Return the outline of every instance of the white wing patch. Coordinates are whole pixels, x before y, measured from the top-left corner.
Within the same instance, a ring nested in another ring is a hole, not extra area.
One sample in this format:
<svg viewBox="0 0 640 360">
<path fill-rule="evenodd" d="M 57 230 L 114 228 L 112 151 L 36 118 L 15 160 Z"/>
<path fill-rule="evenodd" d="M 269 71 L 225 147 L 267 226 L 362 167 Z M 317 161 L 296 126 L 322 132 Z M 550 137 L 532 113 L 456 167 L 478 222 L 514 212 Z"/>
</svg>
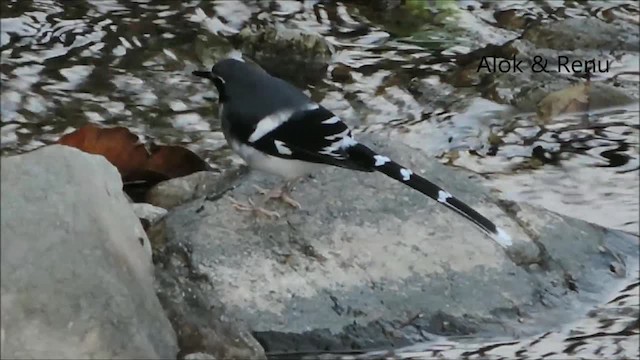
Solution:
<svg viewBox="0 0 640 360">
<path fill-rule="evenodd" d="M 334 116 L 326 120 L 322 121 L 322 124 L 334 124 L 340 122 L 340 118 L 336 116 Z"/>
<path fill-rule="evenodd" d="M 309 103 L 305 105 L 302 110 L 314 110 L 319 109 L 320 106 L 316 103 Z"/>
<path fill-rule="evenodd" d="M 437 201 L 441 203 L 446 203 L 448 199 L 453 197 L 451 194 L 446 191 L 442 190 L 439 190 L 438 194 L 438 198 Z"/>
<path fill-rule="evenodd" d="M 350 132 L 347 128 L 345 131 L 335 135 L 324 137 L 328 140 L 331 140 L 335 137 L 340 136 L 339 139 L 331 143 L 331 145 L 325 147 L 318 153 L 330 156 L 337 159 L 346 159 L 340 151 L 355 145 L 358 143 L 350 134 Z"/>
<path fill-rule="evenodd" d="M 413 173 L 411 170 L 404 168 L 400 170 L 400 174 L 402 175 L 404 181 L 408 181 Z"/>
<path fill-rule="evenodd" d="M 282 124 L 288 120 L 295 111 L 290 109 L 285 109 L 265 117 L 259 121 L 255 129 L 248 139 L 249 142 L 252 143 L 258 140 L 264 136 L 268 133 L 274 130 Z"/>
<path fill-rule="evenodd" d="M 274 140 L 274 144 L 278 153 L 279 153 L 283 155 L 291 155 L 292 153 L 292 151 L 286 146 L 284 142 L 278 140 Z"/>
<path fill-rule="evenodd" d="M 332 135 L 327 136 L 323 137 L 327 140 L 332 140 L 341 139 L 344 137 L 349 135 L 350 130 L 348 129 L 347 129 L 342 132 Z"/>
<path fill-rule="evenodd" d="M 286 109 L 278 111 L 272 114 L 265 117 L 259 121 L 255 129 L 248 139 L 249 142 L 252 143 L 260 139 L 264 136 L 277 128 L 291 118 L 294 113 L 298 111 L 314 110 L 319 108 L 319 105 L 315 103 L 308 103 L 301 108 L 295 109 Z"/>
<path fill-rule="evenodd" d="M 388 157 L 380 155 L 376 155 L 374 156 L 375 162 L 374 166 L 378 167 L 383 165 L 391 161 Z"/>
</svg>

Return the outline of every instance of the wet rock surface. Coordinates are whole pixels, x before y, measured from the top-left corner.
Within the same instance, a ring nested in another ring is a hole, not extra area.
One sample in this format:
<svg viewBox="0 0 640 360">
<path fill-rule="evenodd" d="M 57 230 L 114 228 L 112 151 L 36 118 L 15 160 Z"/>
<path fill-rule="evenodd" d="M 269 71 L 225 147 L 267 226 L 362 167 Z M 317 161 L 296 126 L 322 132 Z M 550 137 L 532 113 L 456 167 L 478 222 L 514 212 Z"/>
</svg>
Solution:
<svg viewBox="0 0 640 360">
<path fill-rule="evenodd" d="M 49 146 L 31 153 L 2 159 L 2 224 L 1 228 L 2 260 L 2 358 L 174 358 L 177 350 L 175 334 L 154 292 L 150 246 L 147 237 L 122 192 L 122 182 L 116 169 L 101 156 L 89 155 L 65 146 Z"/>
<path fill-rule="evenodd" d="M 300 212 L 272 205 L 284 215 L 280 220 L 258 219 L 249 214 L 234 211 L 226 195 L 215 201 L 195 201 L 172 211 L 163 221 L 164 231 L 151 237 L 153 242 L 188 250 L 187 260 L 191 275 L 199 279 L 204 297 L 226 309 L 226 314 L 245 323 L 268 353 L 292 351 L 337 350 L 398 346 L 425 340 L 431 333 L 451 335 L 477 334 L 511 336 L 530 334 L 571 318 L 568 308 L 576 309 L 592 303 L 621 278 L 609 270 L 612 263 L 623 265 L 635 240 L 630 236 L 525 205 L 500 201 L 465 172 L 448 169 L 401 145 L 389 145 L 386 139 L 373 139 L 377 148 L 439 183 L 505 228 L 515 238 L 515 245 L 506 252 L 454 213 L 380 175 L 346 173 L 343 169 L 327 169 L 299 184 L 294 194 L 304 207 Z M 266 186 L 271 179 L 253 174 L 250 179 L 227 194 L 237 199 L 255 195 L 251 182 Z"/>
<path fill-rule="evenodd" d="M 531 41 L 536 47 L 563 50 L 587 49 L 610 50 L 619 50 L 640 51 L 640 37 L 637 30 L 637 26 L 622 21 L 618 21 L 614 23 L 608 23 L 596 18 L 582 19 L 567 19 L 549 23 L 537 24 L 525 30 L 522 36 L 525 40 Z"/>
<path fill-rule="evenodd" d="M 589 310 L 586 317 L 555 327 L 537 335 L 515 339 L 488 339 L 468 337 L 445 337 L 433 336 L 431 340 L 411 346 L 391 350 L 371 351 L 353 351 L 341 353 L 311 352 L 303 352 L 271 356 L 272 360 L 283 359 L 363 360 L 368 359 L 418 359 L 433 358 L 453 360 L 480 357 L 484 359 L 543 358 L 570 358 L 574 359 L 589 358 L 638 358 L 640 354 L 640 330 L 637 325 L 640 310 L 638 306 L 640 278 L 636 276 L 621 284 L 607 297 L 607 301 Z"/>
</svg>

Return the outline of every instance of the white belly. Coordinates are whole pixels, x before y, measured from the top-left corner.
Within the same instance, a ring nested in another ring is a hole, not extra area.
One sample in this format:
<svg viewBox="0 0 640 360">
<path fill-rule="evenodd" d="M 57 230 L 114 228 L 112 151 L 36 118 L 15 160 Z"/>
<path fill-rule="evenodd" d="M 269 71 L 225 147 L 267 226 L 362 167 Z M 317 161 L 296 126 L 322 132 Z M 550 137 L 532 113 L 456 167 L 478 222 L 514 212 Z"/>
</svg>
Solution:
<svg viewBox="0 0 640 360">
<path fill-rule="evenodd" d="M 258 151 L 252 147 L 235 141 L 230 141 L 231 148 L 241 157 L 245 160 L 250 167 L 289 179 L 294 179 L 312 172 L 325 166 L 321 164 L 310 163 L 297 160 L 291 160 L 275 157 Z"/>
</svg>

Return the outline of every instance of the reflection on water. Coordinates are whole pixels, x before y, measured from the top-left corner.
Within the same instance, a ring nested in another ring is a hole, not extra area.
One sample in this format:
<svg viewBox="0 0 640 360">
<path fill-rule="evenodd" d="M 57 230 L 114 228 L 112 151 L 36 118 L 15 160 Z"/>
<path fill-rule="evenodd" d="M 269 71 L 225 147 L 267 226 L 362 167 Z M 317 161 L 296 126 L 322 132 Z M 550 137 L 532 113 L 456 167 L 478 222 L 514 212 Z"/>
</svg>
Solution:
<svg viewBox="0 0 640 360">
<path fill-rule="evenodd" d="M 638 107 L 590 113 L 586 123 L 583 117 L 563 116 L 542 132 L 531 116 L 520 114 L 498 144 L 492 144 L 489 129 L 502 134 L 505 119 L 494 114 L 506 112 L 509 108 L 481 98 L 477 90 L 452 86 L 445 77 L 456 65 L 452 56 L 492 43 L 499 44 L 516 37 L 524 25 L 533 20 L 588 16 L 606 19 L 612 16 L 632 21 L 638 17 L 638 6 L 633 2 L 545 5 L 529 1 L 494 3 L 470 1 L 451 2 L 425 10 L 377 12 L 367 6 L 325 2 L 153 1 L 96 0 L 74 1 L 32 0 L 7 0 L 0 2 L 2 12 L 0 40 L 2 93 L 1 98 L 1 138 L 3 155 L 29 151 L 49 143 L 87 122 L 126 126 L 139 135 L 160 143 L 185 144 L 205 156 L 214 166 L 227 167 L 229 155 L 210 104 L 217 95 L 209 85 L 191 77 L 190 70 L 202 66 L 195 48 L 198 35 L 208 34 L 207 28 L 232 35 L 250 22 L 270 22 L 319 33 L 336 48 L 328 74 L 340 63 L 350 71 L 350 80 L 343 83 L 330 76 L 309 89 L 313 97 L 363 131 L 393 129 L 397 139 L 480 174 L 509 198 L 528 201 L 568 215 L 638 233 Z M 638 54 L 630 53 L 613 63 L 619 71 L 638 71 Z M 196 10 L 201 8 L 209 17 L 205 23 Z M 455 159 L 446 157 L 454 150 L 459 150 Z"/>
</svg>

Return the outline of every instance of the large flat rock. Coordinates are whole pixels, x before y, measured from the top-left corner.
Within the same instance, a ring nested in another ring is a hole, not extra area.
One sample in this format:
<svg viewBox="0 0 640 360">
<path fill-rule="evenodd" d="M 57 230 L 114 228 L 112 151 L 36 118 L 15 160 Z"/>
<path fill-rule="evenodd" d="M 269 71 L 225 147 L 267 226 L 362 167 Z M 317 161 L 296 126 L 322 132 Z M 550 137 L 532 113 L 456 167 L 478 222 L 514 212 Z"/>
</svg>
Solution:
<svg viewBox="0 0 640 360">
<path fill-rule="evenodd" d="M 304 205 L 302 210 L 294 210 L 278 204 L 269 205 L 284 215 L 278 220 L 259 219 L 233 210 L 230 196 L 240 201 L 256 194 L 252 184 L 268 187 L 275 180 L 256 173 L 232 191 L 211 201 L 201 199 L 174 209 L 163 221 L 163 244 L 185 250 L 191 272 L 204 280 L 200 288 L 210 300 L 226 308 L 228 316 L 238 318 L 248 325 L 267 352 L 335 350 L 396 346 L 427 340 L 431 334 L 481 334 L 485 336 L 524 336 L 570 320 L 598 301 L 603 294 L 625 277 L 626 262 L 637 262 L 637 239 L 625 233 L 603 229 L 594 225 L 530 206 L 498 200 L 494 191 L 482 187 L 478 178 L 466 172 L 446 167 L 405 146 L 388 144 L 386 140 L 371 141 L 374 147 L 437 183 L 493 220 L 512 235 L 515 244 L 507 250 L 501 248 L 467 221 L 434 201 L 380 174 L 358 173 L 330 167 L 299 184 L 293 196 Z"/>
<path fill-rule="evenodd" d="M 45 147 L 34 152 L 2 159 L 1 196 L 1 267 L 2 325 L 1 358 L 175 358 L 177 351 L 175 334 L 154 292 L 150 245 L 140 223 L 123 194 L 120 176 L 115 168 L 100 156 L 85 154 L 73 148 L 55 145 Z"/>
</svg>

